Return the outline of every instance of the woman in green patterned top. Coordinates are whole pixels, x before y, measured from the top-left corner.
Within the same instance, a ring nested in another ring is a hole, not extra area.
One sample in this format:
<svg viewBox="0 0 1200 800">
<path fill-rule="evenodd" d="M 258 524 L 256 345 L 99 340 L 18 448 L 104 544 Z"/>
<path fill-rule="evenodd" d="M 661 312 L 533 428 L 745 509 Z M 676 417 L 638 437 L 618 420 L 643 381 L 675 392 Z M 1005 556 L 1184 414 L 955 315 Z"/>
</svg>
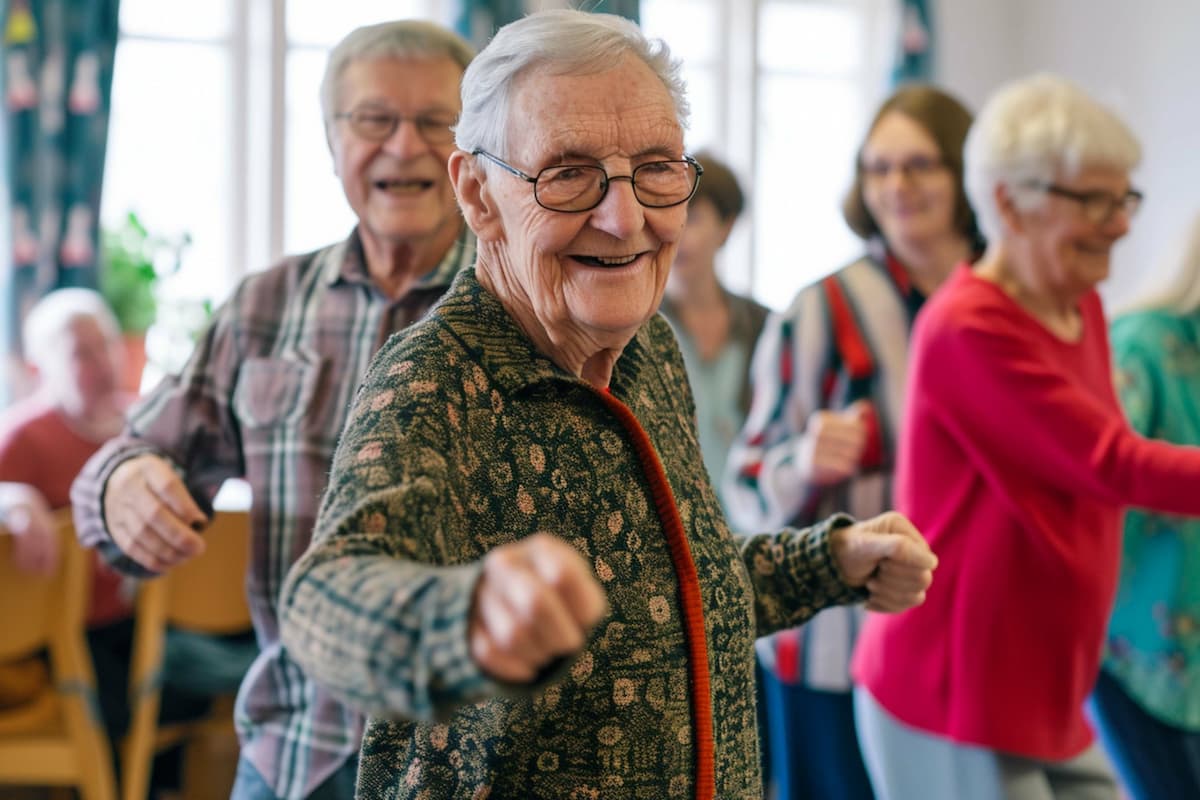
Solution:
<svg viewBox="0 0 1200 800">
<path fill-rule="evenodd" d="M 1134 800 L 1168 800 L 1200 797 L 1200 520 L 1131 509 L 1126 513 L 1120 581 L 1106 646 L 1104 663 L 1093 699 L 1103 741 Z M 1172 286 L 1156 299 L 1143 304 L 1142 310 L 1126 314 L 1113 321 L 1111 341 L 1117 370 L 1117 390 L 1132 427 L 1144 435 L 1181 444 L 1200 445 L 1200 217 L 1196 215 L 1181 246 L 1173 250 L 1167 273 L 1176 275 Z"/>
<path fill-rule="evenodd" d="M 880 610 L 902 610 L 922 601 L 935 561 L 918 531 L 894 513 L 862 523 L 838 516 L 813 527 L 733 540 L 701 459 L 684 365 L 668 324 L 656 313 L 700 169 L 682 150 L 686 107 L 676 61 L 625 19 L 571 11 L 534 14 L 501 30 L 463 76 L 463 109 L 449 170 L 466 222 L 478 236 L 477 259 L 424 320 L 383 346 L 365 379 L 339 445 L 311 548 L 293 569 L 281 595 L 283 641 L 307 674 L 371 716 L 361 752 L 357 795 L 368 798 L 761 798 L 754 705 L 754 637 L 801 621 L 827 605 L 859 599 Z"/>
</svg>

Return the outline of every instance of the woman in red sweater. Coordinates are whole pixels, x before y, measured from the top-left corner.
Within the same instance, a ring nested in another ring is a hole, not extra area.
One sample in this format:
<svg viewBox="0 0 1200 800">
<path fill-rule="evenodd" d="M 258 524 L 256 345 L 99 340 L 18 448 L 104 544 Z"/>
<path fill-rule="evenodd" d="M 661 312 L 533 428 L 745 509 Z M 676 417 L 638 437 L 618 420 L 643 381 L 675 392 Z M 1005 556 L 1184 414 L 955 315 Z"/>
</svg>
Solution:
<svg viewBox="0 0 1200 800">
<path fill-rule="evenodd" d="M 923 606 L 889 618 L 871 614 L 860 638 L 854 660 L 856 720 L 873 786 L 882 800 L 984 798 L 1117 798 L 1111 771 L 1083 715 L 1082 706 L 1096 679 L 1106 626 L 1116 587 L 1122 510 L 1128 504 L 1200 516 L 1200 450 L 1146 440 L 1128 427 L 1114 393 L 1106 325 L 1096 284 L 1108 275 L 1111 247 L 1126 234 L 1141 198 L 1128 177 L 1140 159 L 1140 146 L 1124 123 L 1071 84 L 1050 76 L 1035 76 L 1003 88 L 977 117 L 965 146 L 966 188 L 990 247 L 974 268 L 962 265 L 925 306 L 914 327 L 907 403 L 897 462 L 896 504 L 926 535 L 942 566 Z"/>
</svg>

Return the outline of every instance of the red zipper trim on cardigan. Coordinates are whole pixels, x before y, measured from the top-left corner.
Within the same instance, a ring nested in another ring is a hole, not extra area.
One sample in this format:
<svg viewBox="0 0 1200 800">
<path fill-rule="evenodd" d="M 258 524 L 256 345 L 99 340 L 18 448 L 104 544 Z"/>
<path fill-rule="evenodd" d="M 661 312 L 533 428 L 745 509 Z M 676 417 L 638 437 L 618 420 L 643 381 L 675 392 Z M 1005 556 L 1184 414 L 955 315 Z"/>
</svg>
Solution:
<svg viewBox="0 0 1200 800">
<path fill-rule="evenodd" d="M 618 419 L 629 434 L 650 486 L 657 512 L 665 530 L 668 547 L 678 580 L 683 625 L 688 653 L 688 664 L 696 757 L 695 800 L 711 800 L 715 795 L 714 744 L 710 682 L 705 627 L 698 575 L 673 494 L 661 463 L 648 436 L 630 409 L 605 389 L 597 394 Z"/>
</svg>

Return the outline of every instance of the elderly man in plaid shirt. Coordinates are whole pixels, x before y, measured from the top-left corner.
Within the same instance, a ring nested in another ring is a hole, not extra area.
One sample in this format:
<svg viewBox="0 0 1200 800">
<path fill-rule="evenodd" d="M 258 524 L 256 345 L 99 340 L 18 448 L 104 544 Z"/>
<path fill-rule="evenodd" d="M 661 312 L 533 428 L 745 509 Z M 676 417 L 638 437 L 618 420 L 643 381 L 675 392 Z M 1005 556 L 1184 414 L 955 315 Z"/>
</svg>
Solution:
<svg viewBox="0 0 1200 800">
<path fill-rule="evenodd" d="M 445 165 L 454 147 L 452 128 L 460 108 L 459 83 L 473 52 L 458 36 L 430 23 L 407 21 L 365 27 L 352 32 L 332 50 L 321 91 L 326 130 L 336 171 L 359 223 L 346 241 L 283 262 L 245 280 L 219 312 L 182 373 L 164 380 L 131 414 L 125 431 L 94 456 L 71 492 L 81 541 L 99 549 L 115 566 L 134 574 L 160 573 L 203 552 L 208 499 L 224 478 L 243 476 L 253 488 L 251 569 L 246 584 L 261 652 L 242 684 L 236 714 L 242 747 L 234 798 L 352 798 L 363 720 L 309 680 L 280 645 L 276 602 L 287 569 L 306 550 L 335 447 L 359 379 L 375 351 L 394 333 L 416 321 L 440 298 L 457 272 L 474 261 L 474 240 L 459 214 Z"/>
</svg>

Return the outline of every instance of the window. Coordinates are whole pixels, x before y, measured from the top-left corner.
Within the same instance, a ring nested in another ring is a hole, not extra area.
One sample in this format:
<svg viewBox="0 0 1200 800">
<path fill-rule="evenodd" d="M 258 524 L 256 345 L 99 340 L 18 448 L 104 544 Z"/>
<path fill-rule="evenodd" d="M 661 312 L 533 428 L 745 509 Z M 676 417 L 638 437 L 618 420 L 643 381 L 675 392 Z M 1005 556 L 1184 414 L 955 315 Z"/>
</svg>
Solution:
<svg viewBox="0 0 1200 800">
<path fill-rule="evenodd" d="M 185 256 L 185 270 L 169 286 L 197 296 L 206 281 L 226 282 L 234 277 L 229 269 L 235 233 L 227 211 L 235 204 L 235 187 L 230 168 L 234 140 L 233 107 L 230 99 L 234 76 L 232 20 L 229 1 L 170 5 L 150 0 L 125 0 L 121 5 L 122 36 L 117 51 L 101 213 L 103 223 L 114 227 L 132 210 L 153 233 L 172 237 L 187 231 L 194 241 Z"/>
<path fill-rule="evenodd" d="M 772 308 L 785 308 L 799 289 L 847 262 L 861 252 L 861 244 L 840 218 L 841 199 L 852 178 L 855 149 L 884 86 L 878 54 L 889 49 L 872 46 L 886 26 L 883 3 L 871 0 L 642 0 L 643 25 L 650 34 L 662 37 L 684 61 L 694 121 L 688 136 L 689 150 L 708 149 L 729 163 L 742 179 L 749 201 L 744 221 L 735 229 L 719 266 L 725 283 L 735 291 L 748 292 Z"/>
<path fill-rule="evenodd" d="M 288 3 L 287 30 L 285 129 L 287 133 L 283 174 L 285 179 L 282 253 L 306 252 L 345 238 L 356 220 L 344 197 L 340 182 L 334 174 L 321 116 L 319 87 L 329 49 L 346 34 L 360 25 L 406 17 L 435 17 L 436 4 L 427 0 L 364 0 L 330 3 L 325 0 L 302 0 Z"/>
<path fill-rule="evenodd" d="M 333 5 L 322 0 L 207 0 L 202 3 L 168 4 L 155 0 L 122 0 L 120 22 L 122 35 L 117 48 L 101 217 L 105 225 L 118 225 L 126 213 L 134 210 L 151 232 L 173 237 L 186 232 L 192 239 L 179 272 L 163 284 L 168 297 L 223 299 L 244 274 L 267 267 L 284 253 L 313 249 L 345 237 L 355 221 L 333 171 L 320 116 L 319 85 L 329 47 L 355 26 L 406 16 L 431 17 L 446 0 L 341 0 Z"/>
<path fill-rule="evenodd" d="M 321 123 L 318 90 L 328 48 L 354 26 L 408 15 L 450 23 L 456 6 L 452 0 L 211 0 L 201 3 L 167 4 L 154 0 L 123 0 L 101 216 L 105 224 L 116 225 L 128 210 L 136 211 L 152 233 L 192 235 L 181 271 L 164 286 L 168 295 L 222 300 L 243 274 L 264 268 L 285 253 L 309 250 L 342 239 L 354 223 L 333 170 Z M 727 284 L 778 308 L 787 304 L 798 289 L 853 257 L 861 247 L 839 218 L 840 198 L 850 178 L 855 144 L 884 84 L 870 54 L 888 50 L 872 46 L 887 0 L 642 0 L 642 23 L 650 34 L 663 37 L 683 60 L 693 114 L 687 141 L 689 150 L 708 149 L 728 161 L 745 181 L 750 201 L 746 220 L 734 231 L 721 268 Z"/>
</svg>

